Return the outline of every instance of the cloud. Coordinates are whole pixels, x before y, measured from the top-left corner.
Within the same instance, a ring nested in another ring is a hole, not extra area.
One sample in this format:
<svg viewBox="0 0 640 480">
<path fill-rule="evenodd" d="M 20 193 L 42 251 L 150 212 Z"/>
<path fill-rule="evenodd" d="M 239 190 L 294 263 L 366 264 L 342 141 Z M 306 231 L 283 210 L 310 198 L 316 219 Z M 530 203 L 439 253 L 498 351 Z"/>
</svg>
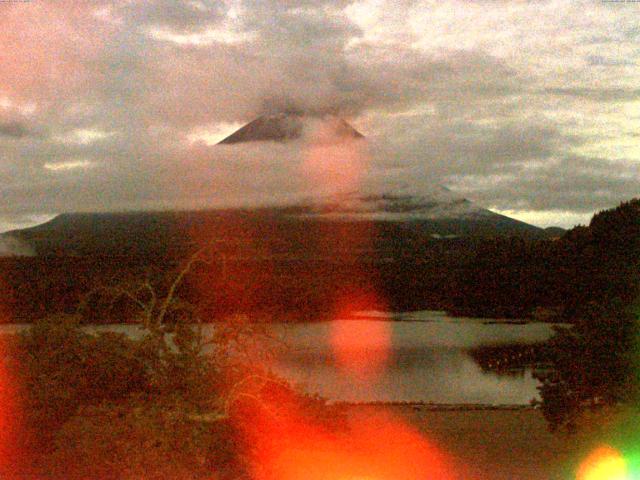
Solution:
<svg viewBox="0 0 640 480">
<path fill-rule="evenodd" d="M 343 115 L 368 137 L 369 145 L 359 181 L 390 185 L 411 184 L 418 190 L 440 182 L 487 206 L 528 211 L 584 211 L 607 207 L 636 194 L 632 185 L 638 178 L 631 135 L 640 125 L 633 108 L 640 99 L 637 83 L 637 29 L 630 8 L 598 2 L 550 0 L 542 2 L 439 2 L 415 0 L 302 1 L 272 0 L 185 1 L 70 1 L 0 2 L 0 43 L 8 46 L 0 63 L 0 179 L 1 211 L 26 213 L 92 209 L 178 208 L 195 205 L 288 200 L 315 186 L 299 172 L 308 152 L 303 145 L 274 145 L 226 150 L 193 140 L 250 121 L 261 113 L 283 109 Z"/>
<path fill-rule="evenodd" d="M 451 178 L 469 175 L 477 177 L 519 172 L 528 164 L 543 162 L 565 148 L 581 140 L 564 134 L 552 123 L 530 121 L 526 123 L 502 121 L 497 125 L 450 119 L 446 116 L 434 116 L 426 118 L 421 116 L 411 117 L 397 121 L 374 140 L 379 158 L 390 165 L 412 170 L 414 180 L 416 174 L 424 182 L 440 182 L 451 183 Z"/>
<path fill-rule="evenodd" d="M 142 2 L 122 2 L 114 8 L 116 15 L 120 15 L 128 19 L 134 19 L 138 22 L 148 25 L 162 26 L 182 32 L 193 32 L 223 19 L 225 15 L 225 2 L 207 0 L 203 1 L 171 0 L 153 0 Z"/>
<path fill-rule="evenodd" d="M 549 88 L 545 92 L 554 95 L 575 97 L 600 102 L 620 102 L 640 100 L 640 89 L 632 88 L 610 88 L 568 87 L 566 88 Z"/>
<path fill-rule="evenodd" d="M 605 159 L 574 156 L 567 156 L 557 160 L 540 164 L 528 169 L 509 173 L 494 179 L 494 182 L 485 184 L 475 181 L 467 182 L 464 189 L 468 195 L 483 203 L 502 210 L 522 210 L 586 213 L 612 207 L 624 199 L 632 198 L 638 194 L 638 180 L 640 176 L 640 164 L 632 160 L 624 161 L 610 161 Z"/>
</svg>

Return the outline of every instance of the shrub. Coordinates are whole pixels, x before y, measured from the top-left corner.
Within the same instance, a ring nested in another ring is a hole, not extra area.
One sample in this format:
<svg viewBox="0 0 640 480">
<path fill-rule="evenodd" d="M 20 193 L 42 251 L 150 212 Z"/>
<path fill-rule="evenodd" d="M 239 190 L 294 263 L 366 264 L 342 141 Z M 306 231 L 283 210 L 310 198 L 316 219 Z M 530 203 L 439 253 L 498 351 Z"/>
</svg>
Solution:
<svg viewBox="0 0 640 480">
<path fill-rule="evenodd" d="M 124 334 L 106 333 L 95 336 L 87 334 L 80 329 L 77 318 L 68 316 L 47 318 L 35 324 L 19 338 L 17 352 L 21 366 L 21 376 L 25 396 L 24 403 L 34 425 L 41 429 L 55 428 L 73 416 L 80 406 L 100 403 L 104 400 L 126 399 L 131 393 L 144 391 L 148 388 L 149 380 L 145 364 L 144 351 Z"/>
<path fill-rule="evenodd" d="M 131 399 L 123 402 L 105 402 L 96 406 L 83 407 L 74 417 L 63 426 L 55 436 L 53 453 L 47 458 L 43 468 L 44 474 L 57 479 L 98 479 L 103 480 L 142 479 L 146 480 L 177 479 L 210 479 L 219 465 L 230 465 L 234 453 L 229 447 L 233 444 L 226 439 L 215 438 L 220 429 L 203 422 L 190 420 L 179 403 L 161 402 L 155 400 Z"/>
<path fill-rule="evenodd" d="M 638 390 L 637 372 L 635 362 L 638 330 L 637 315 L 617 300 L 605 306 L 592 302 L 583 307 L 580 319 L 572 328 L 559 328 L 556 334 L 549 342 L 546 354 L 553 368 L 552 373 L 544 377 L 540 387 L 542 411 L 552 430 L 564 427 L 571 431 L 577 428 L 584 413 L 596 411 L 606 407 L 632 403 L 637 397 Z"/>
</svg>

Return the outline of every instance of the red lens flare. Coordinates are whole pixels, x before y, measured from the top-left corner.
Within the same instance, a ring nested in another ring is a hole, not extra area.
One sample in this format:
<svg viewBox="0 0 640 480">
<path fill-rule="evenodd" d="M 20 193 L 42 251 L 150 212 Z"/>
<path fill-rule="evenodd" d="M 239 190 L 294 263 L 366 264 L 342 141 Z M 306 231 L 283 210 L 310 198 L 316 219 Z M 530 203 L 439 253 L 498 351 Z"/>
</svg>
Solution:
<svg viewBox="0 0 640 480">
<path fill-rule="evenodd" d="M 251 295 L 236 295 L 255 284 L 274 294 L 280 281 L 284 291 L 294 292 L 290 282 L 303 285 L 299 296 L 309 302 L 316 319 L 331 320 L 329 340 L 336 366 L 354 380 L 367 385 L 372 384 L 387 366 L 391 350 L 392 334 L 389 322 L 363 317 L 358 312 L 366 311 L 386 312 L 390 308 L 380 291 L 376 259 L 376 225 L 368 220 L 354 221 L 345 217 L 345 221 L 327 222 L 309 219 L 299 226 L 281 224 L 282 232 L 265 223 L 218 218 L 213 227 L 199 225 L 197 229 L 206 236 L 229 238 L 228 244 L 220 244 L 211 270 L 195 280 L 201 292 L 224 292 L 217 298 L 235 301 L 224 310 L 255 311 L 263 302 L 256 302 L 260 287 Z M 382 410 L 367 409 L 366 414 L 351 413 L 340 421 L 332 417 L 335 411 L 281 385 L 276 380 L 260 377 L 268 368 L 257 360 L 242 372 L 229 377 L 228 382 L 233 385 L 226 410 L 243 440 L 241 444 L 254 480 L 415 480 L 422 479 L 446 480 L 455 478 L 450 460 L 437 446 L 422 436 L 404 421 Z M 344 194 L 358 193 L 370 161 L 361 142 L 331 137 L 335 126 L 319 120 L 305 134 L 305 148 L 300 169 L 301 178 L 310 185 L 314 193 L 325 192 L 328 196 L 320 201 L 324 214 L 343 213 L 348 210 Z M 291 306 L 297 296 L 290 294 L 273 305 L 284 308 Z M 233 260 L 224 264 L 221 254 L 230 248 L 238 249 Z M 251 259 L 262 258 L 266 263 L 262 266 L 241 262 L 240 257 Z M 277 261 L 283 253 L 285 258 L 281 266 Z"/>
<path fill-rule="evenodd" d="M 385 369 L 391 350 L 391 329 L 388 322 L 368 319 L 359 321 L 357 327 L 350 323 L 357 311 L 387 311 L 383 302 L 373 295 L 362 295 L 358 297 L 351 297 L 338 301 L 338 306 L 331 325 L 330 341 L 336 363 L 340 369 L 350 375 L 353 379 L 361 381 L 373 381 Z"/>
<path fill-rule="evenodd" d="M 20 405 L 18 395 L 19 385 L 14 362 L 15 356 L 12 350 L 14 340 L 13 335 L 0 334 L 0 478 L 14 478 L 15 471 L 22 453 L 19 446 L 20 440 L 20 432 L 19 415 Z M 12 322 L 11 307 L 11 288 L 0 278 L 0 289 L 3 299 L 0 305 L 0 325 Z"/>
<path fill-rule="evenodd" d="M 2 358 L 0 361 L 0 476 L 6 479 L 13 469 L 14 461 L 16 457 L 17 425 L 16 421 L 17 413 L 17 400 L 15 397 L 15 383 L 9 367 L 5 359 L 9 355 L 6 339 L 0 337 L 0 355 Z"/>
</svg>

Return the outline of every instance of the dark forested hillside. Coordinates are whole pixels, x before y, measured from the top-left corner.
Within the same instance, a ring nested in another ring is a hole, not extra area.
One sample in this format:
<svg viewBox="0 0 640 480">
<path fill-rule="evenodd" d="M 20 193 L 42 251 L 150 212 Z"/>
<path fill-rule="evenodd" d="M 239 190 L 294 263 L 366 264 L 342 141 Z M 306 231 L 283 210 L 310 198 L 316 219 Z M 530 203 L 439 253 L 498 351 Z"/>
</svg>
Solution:
<svg viewBox="0 0 640 480">
<path fill-rule="evenodd" d="M 467 315 L 524 317 L 546 308 L 561 311 L 563 320 L 573 321 L 580 316 L 582 308 L 589 302 L 605 304 L 617 298 L 626 305 L 638 296 L 640 281 L 640 198 L 620 204 L 617 208 L 596 213 L 588 226 L 576 227 L 557 240 L 498 239 L 486 242 L 479 246 L 470 262 L 456 273 L 450 309 L 454 313 Z"/>
</svg>

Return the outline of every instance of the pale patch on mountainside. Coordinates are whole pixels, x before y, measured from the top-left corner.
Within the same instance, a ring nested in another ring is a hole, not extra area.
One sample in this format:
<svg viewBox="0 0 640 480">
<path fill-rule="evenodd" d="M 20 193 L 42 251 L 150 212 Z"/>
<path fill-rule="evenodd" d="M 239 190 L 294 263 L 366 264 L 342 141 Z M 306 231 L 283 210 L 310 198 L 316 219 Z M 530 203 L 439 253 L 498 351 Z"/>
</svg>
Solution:
<svg viewBox="0 0 640 480">
<path fill-rule="evenodd" d="M 0 236 L 0 257 L 15 256 L 34 256 L 36 251 L 27 243 L 11 235 L 4 235 Z"/>
<path fill-rule="evenodd" d="M 332 198 L 326 197 L 314 199 L 309 201 L 311 211 L 304 216 L 314 217 L 393 221 L 476 218 L 493 215 L 490 211 L 476 205 L 461 197 L 457 196 L 444 187 L 436 186 L 430 191 L 419 194 L 400 188 L 396 190 L 381 193 L 373 190 L 367 193 L 355 192 L 337 196 Z"/>
</svg>

